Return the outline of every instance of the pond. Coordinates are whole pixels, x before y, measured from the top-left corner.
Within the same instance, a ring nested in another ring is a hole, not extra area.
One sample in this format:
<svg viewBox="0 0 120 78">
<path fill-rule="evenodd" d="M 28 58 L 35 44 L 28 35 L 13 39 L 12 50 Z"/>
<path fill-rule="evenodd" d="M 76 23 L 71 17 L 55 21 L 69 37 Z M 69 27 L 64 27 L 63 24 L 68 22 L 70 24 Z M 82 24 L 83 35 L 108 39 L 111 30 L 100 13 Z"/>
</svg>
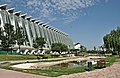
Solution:
<svg viewBox="0 0 120 78">
<path fill-rule="evenodd" d="M 85 60 L 81 61 L 75 61 L 63 63 L 50 66 L 43 67 L 39 67 L 38 69 L 45 70 L 54 70 L 55 69 L 60 70 L 70 68 L 74 68 L 78 67 L 87 66 L 88 64 L 88 62 L 92 62 L 92 64 L 97 64 L 97 61 L 99 60 Z"/>
<path fill-rule="evenodd" d="M 54 65 L 53 66 L 41 67 L 38 69 L 45 70 L 51 70 L 55 69 L 60 70 L 70 68 L 80 67 L 88 65 L 86 64 L 87 60 L 83 60 L 85 61 L 76 61 L 63 63 Z"/>
</svg>

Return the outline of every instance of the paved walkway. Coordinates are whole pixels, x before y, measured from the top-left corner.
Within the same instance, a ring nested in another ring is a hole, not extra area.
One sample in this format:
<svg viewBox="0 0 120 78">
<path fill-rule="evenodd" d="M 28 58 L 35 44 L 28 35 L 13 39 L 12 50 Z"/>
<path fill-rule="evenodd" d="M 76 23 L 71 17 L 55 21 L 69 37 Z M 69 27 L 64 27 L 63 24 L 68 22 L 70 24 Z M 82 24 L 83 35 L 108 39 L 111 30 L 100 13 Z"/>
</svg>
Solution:
<svg viewBox="0 0 120 78">
<path fill-rule="evenodd" d="M 0 78 L 49 78 L 49 77 L 37 75 L 25 73 L 14 71 L 10 70 L 0 69 Z"/>
</svg>

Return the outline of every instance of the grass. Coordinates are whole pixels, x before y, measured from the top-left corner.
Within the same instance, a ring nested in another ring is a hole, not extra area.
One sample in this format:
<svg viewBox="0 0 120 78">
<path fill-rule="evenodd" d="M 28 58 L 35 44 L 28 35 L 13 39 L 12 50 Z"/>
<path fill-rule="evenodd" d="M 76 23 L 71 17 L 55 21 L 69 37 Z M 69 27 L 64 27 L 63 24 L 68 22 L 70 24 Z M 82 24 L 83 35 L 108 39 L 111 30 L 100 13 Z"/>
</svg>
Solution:
<svg viewBox="0 0 120 78">
<path fill-rule="evenodd" d="M 30 71 L 30 69 L 26 71 L 33 74 L 37 74 L 46 76 L 55 77 L 63 75 L 67 75 L 75 73 L 83 72 L 87 71 L 85 69 L 86 67 L 84 65 L 83 67 L 69 68 L 61 70 L 52 69 L 50 70 L 51 69 L 47 70 L 43 70 L 37 69 L 32 69 Z"/>
<path fill-rule="evenodd" d="M 23 69 L 18 69 L 9 67 L 12 65 L 8 64 L 5 64 L 7 65 L 0 65 L 1 68 L 3 68 L 17 71 L 29 73 L 40 75 L 48 76 L 53 77 L 61 76 L 62 75 L 66 75 L 70 74 L 77 73 L 85 72 L 87 67 L 85 66 L 73 68 L 57 69 L 46 69 L 48 70 L 40 69 L 25 69 L 27 70 Z M 106 66 L 110 66 L 120 58 L 118 57 L 110 56 L 112 57 L 108 57 L 104 59 L 107 63 Z M 46 62 L 58 61 L 60 60 L 51 60 L 49 61 L 43 61 Z M 95 70 L 97 65 L 93 65 L 93 70 Z"/>
<path fill-rule="evenodd" d="M 9 55 L 5 54 L 0 54 L 0 61 L 4 61 L 17 60 L 28 60 L 37 59 L 37 57 L 33 55 L 15 55 L 7 54 Z"/>
<path fill-rule="evenodd" d="M 105 67 L 111 66 L 112 65 L 116 62 L 118 62 L 118 61 L 120 58 L 120 57 L 111 56 L 107 56 L 109 57 L 102 59 L 106 61 Z M 98 67 L 97 65 L 93 65 L 93 70 L 98 69 L 105 68 L 103 67 Z"/>
<path fill-rule="evenodd" d="M 104 59 L 107 63 L 106 62 L 106 66 L 111 66 L 114 62 L 118 62 L 116 61 L 120 59 L 120 57 L 110 56 Z"/>
</svg>

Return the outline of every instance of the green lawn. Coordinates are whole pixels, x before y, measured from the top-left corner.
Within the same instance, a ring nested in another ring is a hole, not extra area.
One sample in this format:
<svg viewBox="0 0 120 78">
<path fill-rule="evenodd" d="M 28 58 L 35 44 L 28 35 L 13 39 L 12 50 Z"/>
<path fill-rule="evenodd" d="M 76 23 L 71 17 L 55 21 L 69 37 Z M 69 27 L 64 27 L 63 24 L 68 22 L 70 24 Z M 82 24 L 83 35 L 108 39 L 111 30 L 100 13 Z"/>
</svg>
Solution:
<svg viewBox="0 0 120 78">
<path fill-rule="evenodd" d="M 84 69 L 87 67 L 77 67 L 75 68 L 70 68 L 59 70 L 56 69 L 46 70 L 35 69 L 27 70 L 27 72 L 34 74 L 44 75 L 44 76 L 57 77 L 58 76 L 71 74 L 76 73 L 83 72 L 87 71 Z"/>
<path fill-rule="evenodd" d="M 0 61 L 4 61 L 13 60 L 27 60 L 36 59 L 37 57 L 33 55 L 15 55 L 7 54 L 9 55 L 5 54 L 0 54 Z"/>
<path fill-rule="evenodd" d="M 117 62 L 120 58 L 120 57 L 110 56 L 104 59 L 106 62 L 106 66 L 110 66 L 115 62 Z"/>
</svg>

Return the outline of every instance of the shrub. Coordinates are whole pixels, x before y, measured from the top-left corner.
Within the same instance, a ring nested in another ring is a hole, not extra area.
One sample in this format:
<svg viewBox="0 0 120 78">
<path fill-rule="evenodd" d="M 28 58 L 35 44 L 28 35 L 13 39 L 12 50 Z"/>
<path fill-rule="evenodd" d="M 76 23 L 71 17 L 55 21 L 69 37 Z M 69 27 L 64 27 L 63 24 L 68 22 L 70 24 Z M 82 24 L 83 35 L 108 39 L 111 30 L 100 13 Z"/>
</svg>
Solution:
<svg viewBox="0 0 120 78">
<path fill-rule="evenodd" d="M 44 59 L 51 58 L 51 55 L 49 54 L 45 54 L 41 57 Z"/>
</svg>

